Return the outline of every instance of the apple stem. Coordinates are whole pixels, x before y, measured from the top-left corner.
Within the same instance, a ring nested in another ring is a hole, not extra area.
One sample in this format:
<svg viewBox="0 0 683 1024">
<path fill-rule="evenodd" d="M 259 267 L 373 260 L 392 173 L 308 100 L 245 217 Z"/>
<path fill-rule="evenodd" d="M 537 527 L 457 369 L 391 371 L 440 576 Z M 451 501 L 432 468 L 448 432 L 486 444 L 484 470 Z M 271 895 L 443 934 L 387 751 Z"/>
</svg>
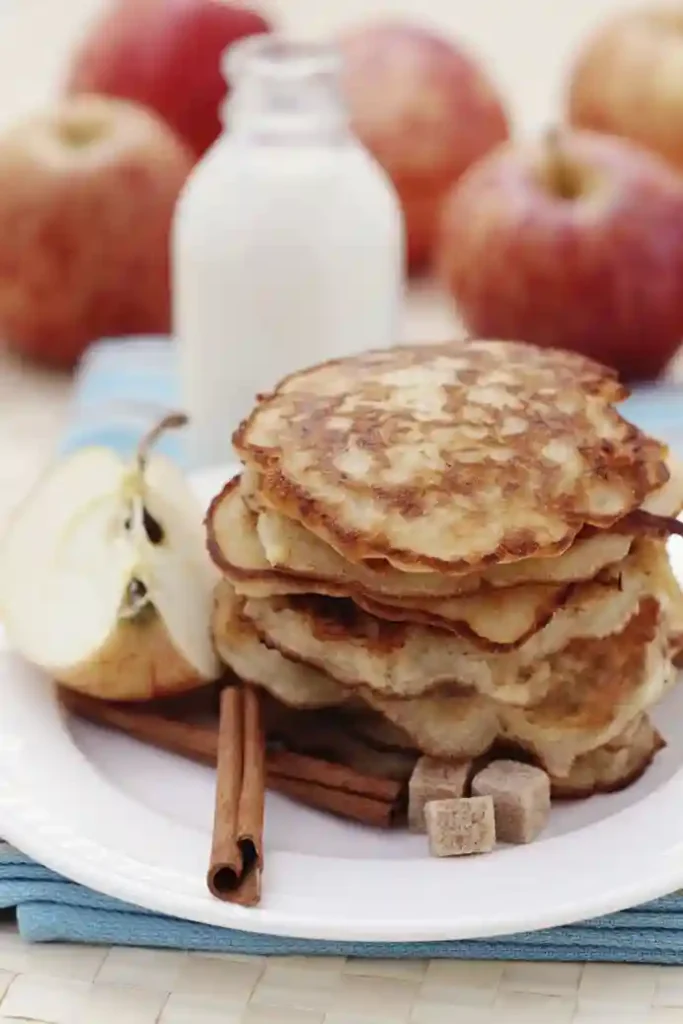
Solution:
<svg viewBox="0 0 683 1024">
<path fill-rule="evenodd" d="M 567 159 L 562 143 L 562 134 L 558 126 L 553 126 L 546 131 L 545 142 L 549 161 L 550 177 L 558 195 L 564 199 L 570 200 L 578 197 L 578 185 L 574 168 Z"/>
<path fill-rule="evenodd" d="M 151 449 L 162 434 L 171 429 L 177 429 L 186 426 L 188 422 L 188 418 L 186 414 L 179 412 L 175 412 L 169 414 L 163 418 L 143 436 L 138 446 L 137 455 L 138 468 L 140 472 L 144 471 L 145 465 Z"/>
</svg>

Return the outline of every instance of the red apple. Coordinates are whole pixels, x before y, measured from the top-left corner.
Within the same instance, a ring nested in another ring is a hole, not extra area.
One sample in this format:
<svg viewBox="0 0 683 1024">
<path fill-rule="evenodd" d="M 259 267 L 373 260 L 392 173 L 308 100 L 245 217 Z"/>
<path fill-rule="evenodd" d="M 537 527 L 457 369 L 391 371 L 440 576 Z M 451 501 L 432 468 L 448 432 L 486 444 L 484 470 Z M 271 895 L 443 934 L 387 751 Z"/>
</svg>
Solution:
<svg viewBox="0 0 683 1024">
<path fill-rule="evenodd" d="M 683 169 L 683 2 L 666 6 L 650 6 L 633 9 L 607 21 L 585 44 L 578 55 L 570 76 L 568 103 L 568 117 L 575 126 L 629 138 L 662 155 Z"/>
<path fill-rule="evenodd" d="M 169 274 L 168 239 L 175 202 L 194 160 L 190 150 L 156 115 L 139 105 L 103 97 L 83 96 L 62 101 L 49 110 L 20 122 L 0 138 L 0 334 L 13 349 L 29 357 L 59 367 L 71 367 L 89 342 L 101 336 L 169 330 Z"/>
<path fill-rule="evenodd" d="M 201 155 L 221 133 L 220 109 L 227 92 L 220 64 L 224 49 L 243 37 L 268 31 L 270 26 L 263 16 L 249 9 L 219 0 L 113 0 L 100 19 L 94 22 L 76 52 L 67 79 L 67 92 L 94 92 L 137 101 L 156 111 Z"/>
<path fill-rule="evenodd" d="M 455 189 L 444 213 L 438 271 L 455 298 L 467 330 L 479 336 L 520 340 L 579 351 L 618 368 L 626 378 L 652 379 L 664 368 L 683 337 L 683 180 L 663 159 L 626 140 L 568 129 L 565 134 L 552 134 L 538 143 L 504 145 L 471 169 Z"/>
<path fill-rule="evenodd" d="M 398 21 L 378 21 L 341 38 L 344 58 L 344 84 L 354 128 L 361 139 L 392 179 L 403 205 L 407 231 L 410 269 L 422 269 L 432 255 L 442 202 L 450 187 L 472 163 L 510 134 L 506 115 L 495 88 L 479 64 L 464 49 L 413 23 Z"/>
</svg>

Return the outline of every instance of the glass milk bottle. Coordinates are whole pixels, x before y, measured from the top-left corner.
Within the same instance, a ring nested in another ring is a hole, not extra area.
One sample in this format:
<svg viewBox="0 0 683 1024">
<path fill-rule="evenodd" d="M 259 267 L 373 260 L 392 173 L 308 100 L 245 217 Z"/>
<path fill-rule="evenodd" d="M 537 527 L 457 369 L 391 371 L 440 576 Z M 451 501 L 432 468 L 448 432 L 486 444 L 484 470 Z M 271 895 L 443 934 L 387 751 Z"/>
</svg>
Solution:
<svg viewBox="0 0 683 1024">
<path fill-rule="evenodd" d="M 196 466 L 232 460 L 231 435 L 238 422 L 251 411 L 256 394 L 270 388 L 284 375 L 312 363 L 396 343 L 404 267 L 402 212 L 390 181 L 349 129 L 340 87 L 340 60 L 336 51 L 325 46 L 289 42 L 274 35 L 253 37 L 229 49 L 225 70 L 233 89 L 225 114 L 225 132 L 191 174 L 178 204 L 173 235 L 174 332 L 177 337 L 183 407 L 191 417 L 188 438 L 190 460 Z"/>
</svg>

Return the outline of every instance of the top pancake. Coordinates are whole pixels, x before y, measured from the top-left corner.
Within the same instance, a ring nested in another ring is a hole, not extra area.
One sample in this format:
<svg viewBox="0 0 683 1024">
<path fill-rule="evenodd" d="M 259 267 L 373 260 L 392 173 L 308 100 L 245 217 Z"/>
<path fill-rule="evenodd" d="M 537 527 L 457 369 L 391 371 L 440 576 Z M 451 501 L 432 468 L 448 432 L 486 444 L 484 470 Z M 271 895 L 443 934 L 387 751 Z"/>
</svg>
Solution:
<svg viewBox="0 0 683 1024">
<path fill-rule="evenodd" d="M 668 479 L 663 447 L 625 421 L 612 405 L 627 396 L 613 372 L 579 355 L 510 342 L 469 341 L 442 345 L 402 347 L 331 362 L 291 375 L 261 401 L 236 433 L 233 443 L 250 470 L 251 488 L 260 503 L 298 521 L 353 563 L 382 559 L 405 571 L 431 570 L 464 575 L 491 565 L 565 551 L 584 524 L 605 528 L 625 516 Z"/>
</svg>

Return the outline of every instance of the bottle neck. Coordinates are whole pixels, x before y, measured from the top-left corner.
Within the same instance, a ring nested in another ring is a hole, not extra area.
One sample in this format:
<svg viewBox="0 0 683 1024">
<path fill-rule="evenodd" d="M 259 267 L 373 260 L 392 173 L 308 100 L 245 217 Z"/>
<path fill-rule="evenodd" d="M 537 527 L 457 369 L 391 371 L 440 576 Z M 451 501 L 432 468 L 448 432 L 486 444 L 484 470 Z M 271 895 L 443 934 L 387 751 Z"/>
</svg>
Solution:
<svg viewBox="0 0 683 1024">
<path fill-rule="evenodd" d="M 281 145 L 313 144 L 328 145 L 341 144 L 350 137 L 349 123 L 340 83 L 341 60 L 337 51 L 326 46 L 288 42 L 275 35 L 263 35 L 249 38 L 231 47 L 224 64 L 224 73 L 231 92 L 223 110 L 224 127 L 231 135 L 266 144 Z"/>
</svg>

